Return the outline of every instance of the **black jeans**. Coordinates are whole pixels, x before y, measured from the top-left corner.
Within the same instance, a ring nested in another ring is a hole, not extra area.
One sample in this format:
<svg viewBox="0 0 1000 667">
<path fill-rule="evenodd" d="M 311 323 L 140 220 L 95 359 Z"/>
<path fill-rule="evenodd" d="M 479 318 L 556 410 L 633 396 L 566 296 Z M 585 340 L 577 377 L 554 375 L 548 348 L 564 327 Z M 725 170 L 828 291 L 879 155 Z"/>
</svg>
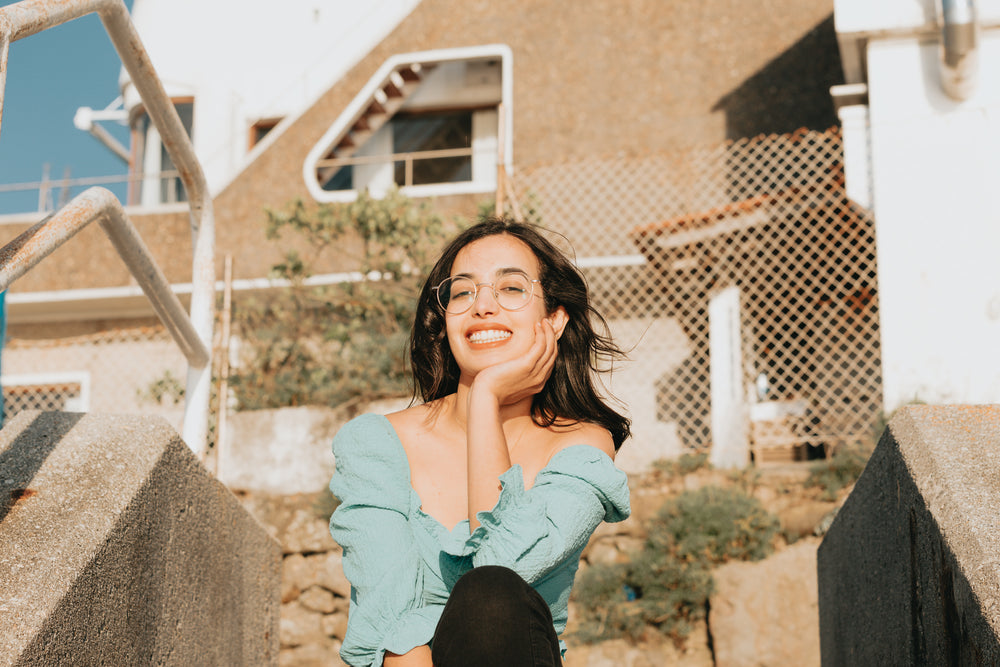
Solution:
<svg viewBox="0 0 1000 667">
<path fill-rule="evenodd" d="M 436 628 L 432 644 L 432 657 L 435 667 L 558 667 L 562 664 L 558 640 L 549 608 L 543 598 L 513 570 L 499 566 L 481 566 L 473 569 L 461 577 L 455 585 Z"/>
</svg>

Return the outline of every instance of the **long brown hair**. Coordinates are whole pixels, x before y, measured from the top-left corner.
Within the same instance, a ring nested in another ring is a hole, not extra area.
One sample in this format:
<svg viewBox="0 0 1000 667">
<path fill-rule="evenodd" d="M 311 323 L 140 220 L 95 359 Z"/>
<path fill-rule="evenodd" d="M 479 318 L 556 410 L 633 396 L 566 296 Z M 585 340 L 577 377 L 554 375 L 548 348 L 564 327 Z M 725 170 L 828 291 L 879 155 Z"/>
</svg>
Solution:
<svg viewBox="0 0 1000 667">
<path fill-rule="evenodd" d="M 538 259 L 546 309 L 550 313 L 562 306 L 570 316 L 559 340 L 559 350 L 551 376 L 541 391 L 532 398 L 532 418 L 538 426 L 549 427 L 557 421 L 591 422 L 602 426 L 611 432 L 616 451 L 630 435 L 630 420 L 610 407 L 595 389 L 594 376 L 606 371 L 610 362 L 625 356 L 609 336 L 607 322 L 591 305 L 586 281 L 575 265 L 533 226 L 502 218 L 491 218 L 466 229 L 450 242 L 431 271 L 420 293 L 410 341 L 410 357 L 414 380 L 414 397 L 429 403 L 457 391 L 460 371 L 448 345 L 444 313 L 437 301 L 432 288 L 449 276 L 456 256 L 468 244 L 489 236 L 505 234 L 524 242 Z"/>
</svg>

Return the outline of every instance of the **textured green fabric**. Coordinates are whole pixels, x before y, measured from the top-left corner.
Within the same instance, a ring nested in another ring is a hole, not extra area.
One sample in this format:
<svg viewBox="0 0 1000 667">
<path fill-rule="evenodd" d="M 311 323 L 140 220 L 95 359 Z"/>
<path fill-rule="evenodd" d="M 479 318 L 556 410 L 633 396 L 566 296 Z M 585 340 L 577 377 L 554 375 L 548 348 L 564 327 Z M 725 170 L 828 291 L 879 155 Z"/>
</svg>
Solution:
<svg viewBox="0 0 1000 667">
<path fill-rule="evenodd" d="M 536 477 L 533 487 L 525 491 L 521 466 L 515 465 L 501 475 L 502 492 L 494 509 L 477 514 L 481 525 L 470 534 L 468 519 L 450 530 L 420 509 L 420 498 L 412 488 L 405 450 L 389 421 L 382 415 L 366 414 L 347 423 L 332 442 L 337 468 L 329 486 L 341 503 L 331 517 L 331 535 L 343 549 L 344 572 L 352 584 L 348 629 L 340 654 L 349 665 L 381 665 L 385 651 L 401 654 L 431 641 L 440 613 L 456 580 L 471 568 L 482 565 L 503 565 L 518 573 L 541 594 L 550 607 L 557 634 L 565 630 L 569 593 L 583 548 L 601 521 L 615 522 L 625 520 L 630 513 L 627 477 L 602 450 L 586 445 L 573 445 L 557 452 Z"/>
</svg>

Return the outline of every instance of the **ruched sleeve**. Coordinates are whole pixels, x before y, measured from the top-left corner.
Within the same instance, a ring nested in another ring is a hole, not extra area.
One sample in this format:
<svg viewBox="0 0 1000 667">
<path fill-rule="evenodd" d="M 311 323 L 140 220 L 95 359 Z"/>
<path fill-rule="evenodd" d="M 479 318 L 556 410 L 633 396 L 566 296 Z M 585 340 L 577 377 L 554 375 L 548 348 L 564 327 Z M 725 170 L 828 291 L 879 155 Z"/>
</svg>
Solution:
<svg viewBox="0 0 1000 667">
<path fill-rule="evenodd" d="M 379 415 L 362 415 L 342 427 L 334 439 L 335 470 L 329 488 L 340 501 L 330 520 L 331 536 L 343 549 L 344 572 L 352 586 L 347 632 L 340 652 L 344 661 L 353 666 L 381 665 L 386 651 L 402 654 L 431 640 L 440 610 L 422 606 L 421 597 L 424 586 L 424 570 L 409 522 L 412 489 L 405 454 L 389 422 Z"/>
<path fill-rule="evenodd" d="M 576 559 L 601 521 L 616 522 L 626 519 L 630 512 L 627 476 L 616 468 L 607 454 L 590 445 L 575 445 L 558 451 L 543 470 L 539 472 L 531 489 L 525 491 L 521 466 L 515 465 L 500 476 L 502 488 L 497 504 L 492 510 L 478 513 L 479 526 L 462 542 L 453 542 L 447 552 L 454 560 L 452 577 L 468 569 L 484 565 L 501 565 L 513 569 L 532 585 L 536 584 L 569 559 Z"/>
</svg>

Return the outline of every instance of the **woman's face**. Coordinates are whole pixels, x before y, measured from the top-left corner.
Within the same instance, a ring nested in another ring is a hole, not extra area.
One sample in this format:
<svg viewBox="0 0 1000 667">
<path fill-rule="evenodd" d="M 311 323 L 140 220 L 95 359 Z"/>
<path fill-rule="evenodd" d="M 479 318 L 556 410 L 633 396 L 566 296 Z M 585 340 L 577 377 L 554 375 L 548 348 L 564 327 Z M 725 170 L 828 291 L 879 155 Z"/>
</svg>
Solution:
<svg viewBox="0 0 1000 667">
<path fill-rule="evenodd" d="M 536 323 L 549 318 L 558 338 L 566 322 L 566 312 L 560 307 L 550 314 L 546 312 L 543 295 L 544 285 L 535 282 L 533 295 L 526 307 L 513 311 L 505 310 L 499 306 L 489 285 L 505 274 L 515 271 L 524 272 L 531 280 L 538 280 L 540 271 L 539 262 L 530 247 L 515 237 L 503 234 L 482 238 L 467 245 L 456 255 L 450 275 L 470 277 L 478 286 L 475 302 L 462 314 L 445 314 L 446 328 L 450 349 L 460 369 L 463 381 L 470 381 L 481 369 L 526 355 L 534 340 Z"/>
</svg>

